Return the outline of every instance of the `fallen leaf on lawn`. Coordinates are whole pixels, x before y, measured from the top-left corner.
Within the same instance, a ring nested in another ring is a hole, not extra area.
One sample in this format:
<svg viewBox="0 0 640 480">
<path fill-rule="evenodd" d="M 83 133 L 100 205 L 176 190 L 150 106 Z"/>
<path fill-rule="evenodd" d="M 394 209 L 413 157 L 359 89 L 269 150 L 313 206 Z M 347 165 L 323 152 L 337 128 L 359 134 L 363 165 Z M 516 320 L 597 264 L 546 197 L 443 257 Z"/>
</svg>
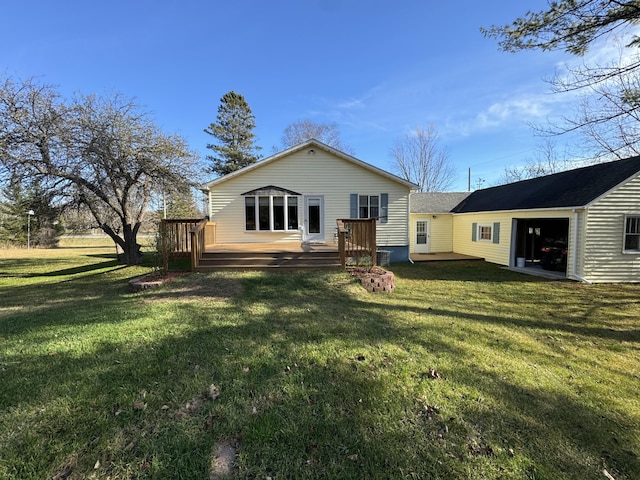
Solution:
<svg viewBox="0 0 640 480">
<path fill-rule="evenodd" d="M 211 400 L 215 400 L 216 399 L 220 396 L 220 392 L 218 388 L 215 384 L 211 384 L 208 391 L 208 395 Z"/>
<path fill-rule="evenodd" d="M 424 408 L 424 413 L 427 417 L 429 420 L 433 419 L 436 415 L 440 413 L 438 407 L 430 405 L 425 405 Z"/>
<path fill-rule="evenodd" d="M 144 410 L 147 408 L 147 404 L 140 400 L 137 400 L 133 402 L 133 408 L 137 410 Z"/>
</svg>

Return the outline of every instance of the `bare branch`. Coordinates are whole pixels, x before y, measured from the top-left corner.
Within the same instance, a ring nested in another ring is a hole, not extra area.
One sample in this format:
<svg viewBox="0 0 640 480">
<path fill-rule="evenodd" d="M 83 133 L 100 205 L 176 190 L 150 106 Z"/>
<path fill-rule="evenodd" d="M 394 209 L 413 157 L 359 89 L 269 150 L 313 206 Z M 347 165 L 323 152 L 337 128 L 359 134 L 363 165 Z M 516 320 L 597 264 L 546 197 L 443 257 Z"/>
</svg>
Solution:
<svg viewBox="0 0 640 480">
<path fill-rule="evenodd" d="M 390 151 L 397 170 L 401 177 L 420 186 L 420 190 L 424 192 L 444 191 L 450 188 L 455 178 L 455 172 L 449 158 L 448 152 L 444 149 L 440 148 L 438 144 L 438 134 L 436 128 L 433 124 L 428 124 L 424 129 L 418 126 L 411 132 L 395 142 Z"/>
</svg>

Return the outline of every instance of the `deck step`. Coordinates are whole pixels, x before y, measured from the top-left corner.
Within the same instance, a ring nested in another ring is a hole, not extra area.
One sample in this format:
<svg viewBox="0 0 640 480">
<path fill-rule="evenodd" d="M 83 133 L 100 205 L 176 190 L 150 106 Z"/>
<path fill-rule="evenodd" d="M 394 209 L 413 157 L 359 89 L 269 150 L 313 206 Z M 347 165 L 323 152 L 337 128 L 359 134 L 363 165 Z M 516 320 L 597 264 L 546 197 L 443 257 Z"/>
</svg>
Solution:
<svg viewBox="0 0 640 480">
<path fill-rule="evenodd" d="M 208 252 L 202 258 L 197 270 L 228 269 L 295 268 L 337 268 L 341 266 L 339 257 L 337 252 L 301 252 L 253 253 L 249 252 L 243 253 L 238 252 L 230 253 L 212 253 Z"/>
</svg>

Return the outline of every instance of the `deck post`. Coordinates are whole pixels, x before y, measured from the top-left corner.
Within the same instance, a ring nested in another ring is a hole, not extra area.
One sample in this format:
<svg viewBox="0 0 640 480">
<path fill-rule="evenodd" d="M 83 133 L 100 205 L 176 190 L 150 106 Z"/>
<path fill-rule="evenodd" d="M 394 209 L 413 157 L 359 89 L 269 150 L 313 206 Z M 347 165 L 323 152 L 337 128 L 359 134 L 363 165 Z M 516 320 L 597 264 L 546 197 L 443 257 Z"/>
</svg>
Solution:
<svg viewBox="0 0 640 480">
<path fill-rule="evenodd" d="M 342 267 L 345 268 L 346 266 L 346 231 L 344 227 L 344 224 L 342 220 L 338 219 L 337 222 L 338 249 Z"/>
</svg>

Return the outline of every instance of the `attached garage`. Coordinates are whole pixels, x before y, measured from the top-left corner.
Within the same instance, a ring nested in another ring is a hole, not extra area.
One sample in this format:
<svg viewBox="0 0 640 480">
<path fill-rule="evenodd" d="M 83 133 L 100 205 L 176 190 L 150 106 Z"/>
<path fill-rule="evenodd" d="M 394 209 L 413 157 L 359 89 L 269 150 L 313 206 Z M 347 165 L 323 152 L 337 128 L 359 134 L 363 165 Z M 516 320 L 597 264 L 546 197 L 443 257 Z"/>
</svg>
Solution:
<svg viewBox="0 0 640 480">
<path fill-rule="evenodd" d="M 561 266 L 568 278 L 588 282 L 640 282 L 640 157 L 634 157 L 476 191 L 453 208 L 453 252 L 482 257 L 491 262 L 513 267 L 521 263 L 528 267 L 545 265 L 549 258 L 547 249 L 552 249 L 561 257 Z"/>
<path fill-rule="evenodd" d="M 550 253 L 548 249 L 558 249 L 563 248 L 568 256 L 569 244 L 569 217 L 565 218 L 518 218 L 514 219 L 515 225 L 515 239 L 513 252 L 514 264 L 520 266 L 517 259 L 524 259 L 524 266 L 540 266 L 543 258 Z"/>
</svg>

